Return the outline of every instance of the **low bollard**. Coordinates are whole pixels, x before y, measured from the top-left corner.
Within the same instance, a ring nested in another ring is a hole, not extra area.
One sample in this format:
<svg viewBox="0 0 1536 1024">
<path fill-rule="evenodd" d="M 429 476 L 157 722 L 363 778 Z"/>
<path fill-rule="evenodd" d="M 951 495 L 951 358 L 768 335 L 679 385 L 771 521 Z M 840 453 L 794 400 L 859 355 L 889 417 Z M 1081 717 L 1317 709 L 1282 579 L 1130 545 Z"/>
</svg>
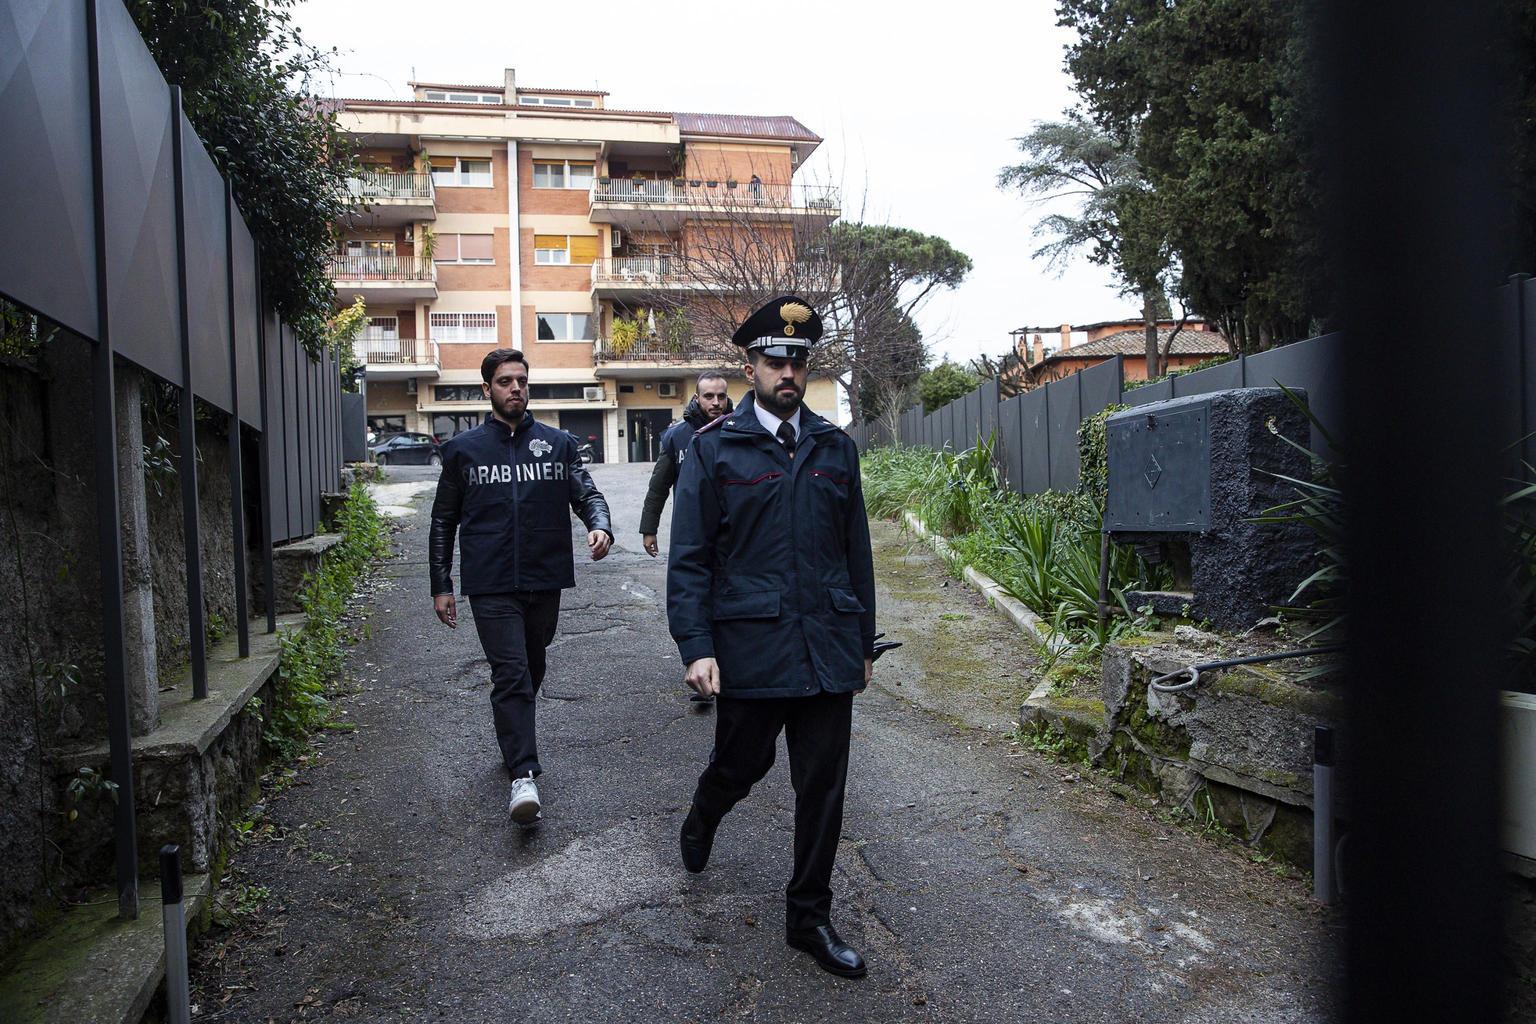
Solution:
<svg viewBox="0 0 1536 1024">
<path fill-rule="evenodd" d="M 1334 835 L 1333 776 L 1335 755 L 1332 728 L 1318 725 L 1314 731 L 1313 836 L 1313 856 L 1314 898 L 1327 906 L 1335 902 L 1336 894 L 1334 865 L 1335 845 Z"/>
<path fill-rule="evenodd" d="M 166 992 L 169 1024 L 190 1024 L 190 1007 L 186 918 L 183 897 L 183 884 L 178 845 L 168 843 L 160 850 L 160 866 L 164 932 Z"/>
</svg>

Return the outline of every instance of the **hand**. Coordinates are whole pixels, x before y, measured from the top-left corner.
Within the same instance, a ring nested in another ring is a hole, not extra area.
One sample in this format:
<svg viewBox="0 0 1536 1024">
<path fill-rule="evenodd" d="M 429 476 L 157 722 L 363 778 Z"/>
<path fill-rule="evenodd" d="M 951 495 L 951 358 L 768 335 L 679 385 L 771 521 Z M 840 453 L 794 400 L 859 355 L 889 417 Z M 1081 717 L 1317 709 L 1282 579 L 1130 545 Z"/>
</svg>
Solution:
<svg viewBox="0 0 1536 1024">
<path fill-rule="evenodd" d="M 718 665 L 714 657 L 706 657 L 694 661 L 687 666 L 685 682 L 701 696 L 713 696 L 720 692 Z"/>
<path fill-rule="evenodd" d="M 646 534 L 642 536 L 642 544 L 645 551 L 653 558 L 657 556 L 658 552 L 657 536 L 653 534 Z"/>
<path fill-rule="evenodd" d="M 592 561 L 600 560 L 605 557 L 609 550 L 611 542 L 609 535 L 604 531 L 590 531 L 587 538 Z"/>
<path fill-rule="evenodd" d="M 868 687 L 872 678 L 872 667 L 873 663 L 871 658 L 864 658 L 864 687 Z"/>
<path fill-rule="evenodd" d="M 456 597 L 451 594 L 434 595 L 434 605 L 437 616 L 442 622 L 451 628 L 456 628 Z"/>
</svg>

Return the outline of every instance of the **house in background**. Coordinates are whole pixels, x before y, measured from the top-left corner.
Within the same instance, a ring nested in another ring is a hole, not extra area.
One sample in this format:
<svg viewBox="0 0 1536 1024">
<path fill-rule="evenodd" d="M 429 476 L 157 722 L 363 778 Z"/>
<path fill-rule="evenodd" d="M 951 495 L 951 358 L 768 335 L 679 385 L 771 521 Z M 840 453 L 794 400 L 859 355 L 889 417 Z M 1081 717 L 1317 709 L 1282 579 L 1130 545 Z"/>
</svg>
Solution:
<svg viewBox="0 0 1536 1024">
<path fill-rule="evenodd" d="M 600 461 L 650 461 L 664 427 L 681 416 L 700 370 L 727 369 L 734 399 L 746 392 L 739 359 L 706 358 L 634 332 L 662 298 L 678 309 L 720 286 L 699 276 L 700 256 L 725 224 L 751 222 L 762 236 L 787 239 L 786 252 L 838 219 L 839 192 L 796 182 L 797 173 L 823 140 L 793 117 L 621 110 L 611 107 L 603 91 L 522 87 L 508 68 L 499 82 L 477 85 L 412 82 L 409 100 L 347 99 L 331 101 L 340 127 L 360 148 L 364 168 L 351 185 L 357 205 L 344 225 L 332 273 L 340 305 L 363 298 L 369 319 L 358 347 L 366 374 L 368 426 L 374 432 L 417 431 L 446 439 L 481 422 L 490 409 L 480 387 L 480 360 L 498 345 L 521 348 L 530 360 L 530 410 L 537 419 L 592 440 Z M 835 420 L 839 403 L 834 380 L 813 377 L 804 400 L 814 411 Z"/>
<path fill-rule="evenodd" d="M 1025 327 L 1009 332 L 1013 342 L 1013 351 L 1023 365 L 1013 369 L 1012 374 L 1029 379 L 1027 387 L 1062 378 L 1120 355 L 1123 359 L 1124 380 L 1147 380 L 1144 322 L 1139 317 L 1084 325 L 1063 324 L 1052 327 Z M 1159 347 L 1164 350 L 1177 329 L 1164 371 L 1184 369 L 1206 360 L 1231 353 L 1226 339 L 1199 318 L 1189 318 L 1180 329 L 1177 320 L 1157 321 Z"/>
</svg>

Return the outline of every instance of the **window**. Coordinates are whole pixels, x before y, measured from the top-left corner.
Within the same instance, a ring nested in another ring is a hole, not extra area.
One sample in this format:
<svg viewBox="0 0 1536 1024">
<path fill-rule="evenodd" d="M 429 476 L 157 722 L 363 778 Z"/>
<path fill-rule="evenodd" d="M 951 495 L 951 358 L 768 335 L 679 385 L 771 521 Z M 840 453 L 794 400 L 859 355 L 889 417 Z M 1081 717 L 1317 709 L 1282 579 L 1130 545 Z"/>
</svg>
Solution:
<svg viewBox="0 0 1536 1024">
<path fill-rule="evenodd" d="M 536 235 L 534 244 L 535 250 L 535 265 L 566 265 L 570 263 L 569 236 Z"/>
<path fill-rule="evenodd" d="M 458 384 L 454 385 L 434 385 L 434 400 L 441 402 L 480 402 L 485 400 L 481 386 L 473 384 Z"/>
<path fill-rule="evenodd" d="M 375 436 L 375 440 L 405 432 L 405 415 L 379 415 L 367 417 L 367 427 L 369 432 Z"/>
<path fill-rule="evenodd" d="M 368 342 L 388 342 L 392 343 L 398 340 L 398 321 L 396 316 L 371 316 L 363 330 L 362 339 Z"/>
<path fill-rule="evenodd" d="M 584 398 L 584 384 L 529 384 L 529 399 L 554 400 L 580 400 Z"/>
<path fill-rule="evenodd" d="M 592 338 L 589 326 L 591 318 L 588 314 L 576 313 L 540 313 L 536 315 L 537 325 L 537 341 L 585 341 L 590 342 Z"/>
<path fill-rule="evenodd" d="M 535 161 L 533 188 L 546 189 L 565 188 L 587 190 L 593 184 L 595 164 L 591 161 Z"/>
<path fill-rule="evenodd" d="M 489 234 L 439 234 L 433 252 L 434 263 L 489 264 L 494 263 L 492 247 L 493 236 Z"/>
<path fill-rule="evenodd" d="M 598 256 L 599 236 L 593 235 L 568 236 L 534 235 L 535 265 L 579 265 L 590 266 Z"/>
<path fill-rule="evenodd" d="M 435 186 L 458 187 L 492 187 L 491 159 L 484 158 L 443 157 L 434 156 L 429 158 L 432 180 Z"/>
<path fill-rule="evenodd" d="M 589 98 L 531 95 L 519 95 L 519 101 L 520 105 L 591 108 L 595 106 L 595 101 Z"/>
<path fill-rule="evenodd" d="M 429 316 L 429 328 L 431 337 L 442 343 L 495 343 L 497 332 L 496 313 L 447 313 L 431 312 Z"/>
<path fill-rule="evenodd" d="M 495 105 L 503 105 L 503 95 L 491 93 L 479 93 L 449 92 L 434 90 L 428 90 L 425 94 L 426 101 L 441 102 L 468 103 L 481 103 Z"/>
<path fill-rule="evenodd" d="M 432 431 L 437 440 L 443 441 L 477 426 L 488 414 L 475 412 L 471 413 L 435 413 L 432 418 Z"/>
</svg>

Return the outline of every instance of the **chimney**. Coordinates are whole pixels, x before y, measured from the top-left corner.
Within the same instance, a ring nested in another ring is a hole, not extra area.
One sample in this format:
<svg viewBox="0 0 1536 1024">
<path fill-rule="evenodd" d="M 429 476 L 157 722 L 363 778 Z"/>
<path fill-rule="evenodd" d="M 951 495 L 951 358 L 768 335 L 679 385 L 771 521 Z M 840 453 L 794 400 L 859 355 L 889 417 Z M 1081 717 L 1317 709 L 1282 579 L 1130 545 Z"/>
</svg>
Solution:
<svg viewBox="0 0 1536 1024">
<path fill-rule="evenodd" d="M 508 107 L 517 105 L 515 68 L 504 68 L 504 75 L 505 102 Z"/>
<path fill-rule="evenodd" d="M 1037 365 L 1043 362 L 1045 357 L 1044 344 L 1040 334 L 1037 333 L 1033 336 L 1031 365 Z"/>
<path fill-rule="evenodd" d="M 1062 324 L 1060 328 L 1060 335 L 1061 341 L 1060 352 L 1065 353 L 1071 348 L 1071 337 L 1072 325 L 1068 324 Z"/>
</svg>

